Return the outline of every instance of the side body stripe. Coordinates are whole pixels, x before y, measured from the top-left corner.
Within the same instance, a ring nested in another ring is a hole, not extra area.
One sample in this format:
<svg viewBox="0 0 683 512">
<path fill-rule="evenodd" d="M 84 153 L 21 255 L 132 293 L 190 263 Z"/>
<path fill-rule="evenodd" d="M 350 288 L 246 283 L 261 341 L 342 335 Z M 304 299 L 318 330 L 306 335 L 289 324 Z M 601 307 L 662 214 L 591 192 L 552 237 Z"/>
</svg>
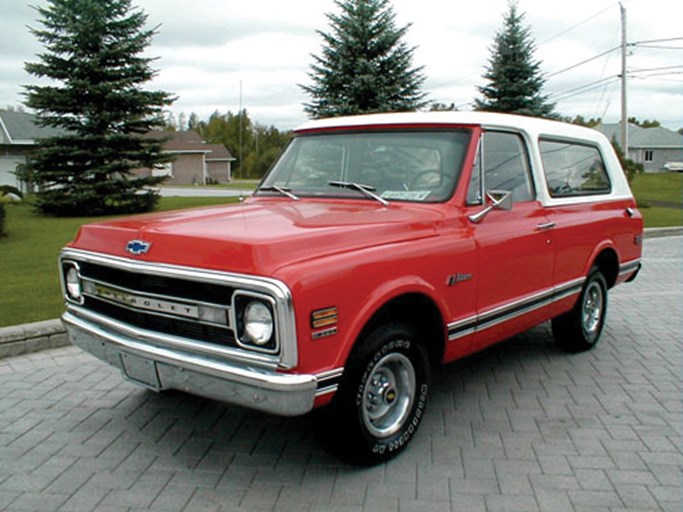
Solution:
<svg viewBox="0 0 683 512">
<path fill-rule="evenodd" d="M 579 293 L 586 279 L 580 278 L 562 284 L 548 290 L 540 292 L 532 296 L 517 300 L 500 307 L 485 311 L 477 315 L 448 324 L 449 341 L 455 340 L 464 336 L 487 329 L 563 299 Z"/>
</svg>

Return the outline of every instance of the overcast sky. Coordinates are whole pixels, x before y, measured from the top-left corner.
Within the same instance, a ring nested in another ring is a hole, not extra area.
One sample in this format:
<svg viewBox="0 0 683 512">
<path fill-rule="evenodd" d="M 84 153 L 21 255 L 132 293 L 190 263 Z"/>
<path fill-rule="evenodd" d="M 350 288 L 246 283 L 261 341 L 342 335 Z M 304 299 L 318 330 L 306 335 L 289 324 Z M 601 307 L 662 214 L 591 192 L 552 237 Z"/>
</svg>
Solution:
<svg viewBox="0 0 683 512">
<path fill-rule="evenodd" d="M 306 120 L 301 104 L 308 99 L 297 84 L 307 83 L 312 53 L 320 53 L 321 39 L 316 30 L 329 31 L 325 13 L 338 11 L 332 0 L 132 0 L 149 15 L 148 26 L 160 26 L 148 53 L 159 58 L 155 63 L 158 74 L 151 86 L 179 96 L 172 109 L 175 114 L 196 112 L 203 119 L 216 110 L 238 112 L 241 103 L 255 121 L 287 130 Z M 621 44 L 619 3 L 611 0 L 519 0 L 520 11 L 526 13 L 525 24 L 530 25 L 537 47 L 536 55 L 547 78 L 545 91 L 563 115 L 601 117 L 606 122 L 617 122 L 620 115 L 620 51 L 608 52 Z M 399 27 L 411 23 L 405 41 L 416 48 L 413 65 L 424 66 L 425 88 L 430 100 L 455 104 L 462 110 L 469 110 L 490 54 L 490 46 L 507 8 L 507 0 L 458 1 L 454 0 L 392 0 Z M 652 42 L 630 47 L 628 93 L 629 115 L 644 119 L 657 119 L 672 130 L 683 127 L 683 4 L 680 0 L 625 0 L 629 43 L 678 38 L 670 41 Z M 35 61 L 41 46 L 28 31 L 27 25 L 36 27 L 36 11 L 29 6 L 46 4 L 44 0 L 0 0 L 0 108 L 21 105 L 23 85 L 36 81 L 22 69 L 25 61 Z M 606 52 L 603 56 L 569 70 L 564 70 Z"/>
</svg>

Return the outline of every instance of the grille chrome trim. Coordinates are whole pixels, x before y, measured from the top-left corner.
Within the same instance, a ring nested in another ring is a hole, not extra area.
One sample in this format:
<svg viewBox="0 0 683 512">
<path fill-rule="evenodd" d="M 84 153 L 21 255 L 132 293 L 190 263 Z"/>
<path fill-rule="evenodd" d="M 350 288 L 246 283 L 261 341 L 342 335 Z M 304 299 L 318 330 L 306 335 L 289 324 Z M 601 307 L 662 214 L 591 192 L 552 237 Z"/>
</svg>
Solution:
<svg viewBox="0 0 683 512">
<path fill-rule="evenodd" d="M 180 346 L 184 346 L 186 350 L 195 350 L 260 362 L 277 360 L 279 368 L 288 369 L 296 367 L 298 360 L 296 337 L 296 326 L 291 293 L 288 287 L 281 281 L 267 277 L 253 276 L 161 263 L 154 263 L 94 253 L 77 249 L 64 248 L 60 256 L 60 269 L 62 261 L 84 262 L 108 267 L 130 273 L 179 279 L 187 281 L 228 286 L 235 291 L 242 290 L 251 291 L 272 297 L 274 304 L 274 314 L 276 322 L 276 334 L 279 345 L 279 352 L 278 356 L 260 354 L 246 349 L 234 349 L 217 346 L 213 348 L 207 343 L 170 336 L 166 334 L 153 336 L 155 332 L 137 328 L 132 328 L 139 333 L 144 331 L 146 337 L 156 338 L 154 342 L 159 343 L 167 339 Z M 82 315 L 85 310 L 72 302 L 67 301 L 67 306 Z M 107 317 L 95 313 L 98 322 Z M 64 287 L 63 275 L 60 271 L 63 291 Z M 118 328 L 125 324 L 115 321 Z M 181 301 L 193 301 L 187 299 Z"/>
<path fill-rule="evenodd" d="M 68 308 L 67 314 L 72 318 L 77 318 L 82 321 L 89 323 L 138 341 L 158 348 L 175 349 L 184 353 L 192 353 L 219 359 L 228 359 L 233 361 L 251 364 L 264 368 L 274 369 L 278 367 L 278 357 L 208 343 L 140 328 L 78 306 Z"/>
<path fill-rule="evenodd" d="M 142 292 L 106 282 L 88 278 L 83 278 L 84 294 L 130 310 L 168 317 L 179 317 L 185 319 L 190 319 L 204 324 L 230 328 L 230 310 L 229 306 L 183 298 L 170 295 L 165 295 Z M 200 311 L 202 307 L 211 308 L 224 311 L 226 318 L 224 322 L 215 322 L 205 321 L 201 319 Z M 190 311 L 176 311 L 171 309 L 172 306 L 179 306 L 192 309 Z M 154 300 L 157 306 L 137 303 L 142 300 Z M 166 308 L 159 307 L 166 304 Z M 95 289 L 90 288 L 91 284 Z"/>
</svg>

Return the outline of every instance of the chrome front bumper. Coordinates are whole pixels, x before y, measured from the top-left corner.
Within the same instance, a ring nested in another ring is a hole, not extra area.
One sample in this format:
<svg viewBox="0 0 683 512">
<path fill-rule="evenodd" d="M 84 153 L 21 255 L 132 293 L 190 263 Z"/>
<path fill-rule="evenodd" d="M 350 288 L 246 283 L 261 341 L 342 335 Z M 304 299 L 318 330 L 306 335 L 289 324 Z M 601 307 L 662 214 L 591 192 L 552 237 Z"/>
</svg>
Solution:
<svg viewBox="0 0 683 512">
<path fill-rule="evenodd" d="M 304 414 L 312 410 L 316 394 L 333 391 L 330 387 L 319 389 L 319 383 L 330 376 L 303 375 L 278 373 L 273 370 L 238 364 L 144 343 L 126 334 L 84 319 L 67 311 L 62 319 L 73 344 L 115 367 L 119 368 L 126 379 L 155 391 L 174 389 L 278 415 L 291 416 Z"/>
</svg>

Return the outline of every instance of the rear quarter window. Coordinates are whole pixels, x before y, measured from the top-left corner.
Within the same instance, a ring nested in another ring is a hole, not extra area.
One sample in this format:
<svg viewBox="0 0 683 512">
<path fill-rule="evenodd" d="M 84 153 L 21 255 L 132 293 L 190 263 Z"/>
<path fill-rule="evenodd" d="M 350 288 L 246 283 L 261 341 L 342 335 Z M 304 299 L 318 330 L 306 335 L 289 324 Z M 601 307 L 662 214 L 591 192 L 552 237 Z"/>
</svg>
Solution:
<svg viewBox="0 0 683 512">
<path fill-rule="evenodd" d="M 587 144 L 575 142 L 547 140 L 541 139 L 539 144 L 549 195 L 554 198 L 571 197 L 600 194 L 607 194 L 611 192 L 611 185 L 601 153 L 597 147 Z"/>
</svg>

